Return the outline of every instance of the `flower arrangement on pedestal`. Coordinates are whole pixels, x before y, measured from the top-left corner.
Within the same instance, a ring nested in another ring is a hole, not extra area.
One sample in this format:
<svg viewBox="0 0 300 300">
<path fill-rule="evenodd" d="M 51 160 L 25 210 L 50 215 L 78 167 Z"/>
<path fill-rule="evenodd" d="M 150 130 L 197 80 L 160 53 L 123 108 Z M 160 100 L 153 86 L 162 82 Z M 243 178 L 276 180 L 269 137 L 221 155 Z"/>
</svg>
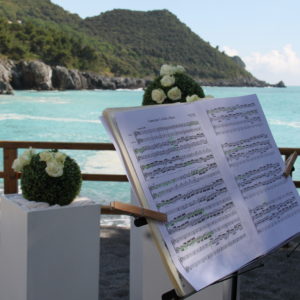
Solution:
<svg viewBox="0 0 300 300">
<path fill-rule="evenodd" d="M 25 151 L 21 156 L 14 160 L 12 167 L 16 172 L 21 172 L 21 184 L 22 194 L 24 198 L 31 201 L 44 202 L 49 203 L 49 205 L 53 205 L 58 204 L 63 206 L 70 204 L 79 193 L 80 191 L 82 180 L 80 168 L 74 160 L 65 154 L 56 150 L 44 151 L 36 154 L 34 150 L 31 148 Z"/>
<path fill-rule="evenodd" d="M 154 79 L 150 84 L 145 91 L 142 104 L 144 105 L 163 104 L 178 102 L 190 102 L 198 100 L 205 97 L 203 90 L 199 84 L 185 73 L 185 69 L 181 66 L 166 65 L 162 65 L 160 72 L 160 76 Z"/>
</svg>

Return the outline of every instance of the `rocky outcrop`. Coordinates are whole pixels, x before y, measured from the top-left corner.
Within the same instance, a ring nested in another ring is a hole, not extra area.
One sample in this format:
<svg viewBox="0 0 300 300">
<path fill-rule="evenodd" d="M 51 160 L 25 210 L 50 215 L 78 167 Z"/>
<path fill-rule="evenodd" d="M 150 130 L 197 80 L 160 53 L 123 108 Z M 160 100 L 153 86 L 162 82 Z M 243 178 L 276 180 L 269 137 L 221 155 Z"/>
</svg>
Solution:
<svg viewBox="0 0 300 300">
<path fill-rule="evenodd" d="M 274 87 L 285 88 L 286 87 L 283 81 L 279 81 L 277 84 L 271 85 Z"/>
<path fill-rule="evenodd" d="M 11 69 L 13 65 L 13 62 L 9 60 L 0 60 L 0 94 L 11 94 L 13 93 L 13 89 L 10 83 L 12 79 Z"/>
<path fill-rule="evenodd" d="M 83 75 L 82 73 L 77 70 L 69 70 L 66 68 L 61 66 L 57 66 L 53 68 L 52 84 L 55 89 L 65 90 L 69 90 L 69 89 L 73 90 L 88 89 L 89 87 L 87 80 Z"/>
<path fill-rule="evenodd" d="M 148 82 L 148 81 L 144 79 L 140 79 L 123 77 L 108 77 L 100 75 L 95 73 L 90 72 L 86 72 L 82 74 L 87 80 L 88 85 L 90 88 L 97 89 L 113 89 L 111 90 L 120 89 L 130 89 L 145 88 Z"/>
<path fill-rule="evenodd" d="M 7 83 L 0 80 L 0 95 L 3 94 L 8 94 L 6 95 L 13 94 L 13 90 L 10 84 Z"/>
<path fill-rule="evenodd" d="M 84 72 L 83 75 L 86 78 L 89 88 L 94 89 L 109 89 L 114 90 L 117 88 L 115 83 L 113 80 L 113 78 L 106 77 L 92 72 Z"/>
<path fill-rule="evenodd" d="M 14 65 L 12 69 L 12 86 L 16 89 L 26 89 L 45 90 L 49 90 L 53 89 L 52 82 L 52 68 L 44 63 L 39 61 L 32 61 L 28 62 L 22 61 Z"/>
<path fill-rule="evenodd" d="M 105 76 L 91 72 L 81 72 L 77 70 L 70 70 L 62 66 L 51 67 L 40 61 L 27 61 L 15 62 L 8 60 L 0 60 L 0 94 L 8 94 L 13 92 L 13 89 L 20 90 L 32 89 L 39 90 L 50 90 L 54 89 L 63 90 L 99 89 L 109 89 L 113 90 L 118 89 L 129 89 L 144 88 L 148 82 L 143 79 L 128 78 L 118 77 L 119 78 Z"/>
<path fill-rule="evenodd" d="M 231 79 L 224 79 L 204 80 L 199 80 L 200 85 L 205 86 L 212 86 L 231 87 L 265 87 L 272 86 L 264 81 L 257 80 L 256 78 L 252 77 L 247 78 L 245 77 L 241 77 L 233 80 Z"/>
<path fill-rule="evenodd" d="M 83 72 L 76 70 L 70 70 L 64 67 L 60 66 L 51 67 L 40 61 L 29 61 L 14 62 L 10 60 L 0 60 L 0 94 L 9 94 L 13 93 L 13 89 L 20 90 L 28 89 L 43 90 L 53 90 L 51 89 L 66 90 L 97 89 L 111 90 L 120 89 L 130 89 L 145 88 L 148 84 L 150 80 L 124 77 L 109 77 L 91 72 Z M 258 80 L 250 76 L 237 78 L 233 80 L 228 79 L 208 80 L 198 80 L 199 84 L 203 86 L 235 86 L 264 87 L 268 86 L 281 87 L 286 87 L 282 81 L 275 85 L 271 85 L 263 81 Z"/>
</svg>

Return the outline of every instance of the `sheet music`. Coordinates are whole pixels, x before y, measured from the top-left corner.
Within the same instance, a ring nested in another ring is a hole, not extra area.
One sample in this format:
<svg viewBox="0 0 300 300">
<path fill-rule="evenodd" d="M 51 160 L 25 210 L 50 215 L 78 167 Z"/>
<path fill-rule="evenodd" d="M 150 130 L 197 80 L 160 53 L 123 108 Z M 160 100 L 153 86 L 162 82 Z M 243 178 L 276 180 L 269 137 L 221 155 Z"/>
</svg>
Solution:
<svg viewBox="0 0 300 300">
<path fill-rule="evenodd" d="M 175 264 L 180 273 L 198 290 L 228 273 L 229 266 L 237 269 L 241 264 L 245 264 L 251 251 L 248 247 L 244 247 L 248 255 L 239 251 L 237 246 L 243 244 L 248 246 L 247 232 L 244 220 L 246 216 L 241 215 L 233 201 L 216 160 L 214 152 L 203 130 L 199 117 L 190 105 L 172 107 L 171 115 L 168 108 L 163 106 L 155 108 L 151 112 L 145 111 L 121 113 L 116 113 L 116 120 L 124 138 L 125 143 L 130 152 L 131 157 L 142 183 L 143 188 L 151 208 L 167 214 L 169 222 L 159 226 Z M 231 255 L 231 259 L 224 261 L 224 256 Z M 207 271 L 203 277 L 203 267 Z"/>
<path fill-rule="evenodd" d="M 251 95 L 242 98 L 242 102 L 238 99 L 212 101 L 206 105 L 206 112 L 211 124 L 216 138 L 213 140 L 218 143 L 221 150 L 224 154 L 235 181 L 242 195 L 241 199 L 245 202 L 257 233 L 261 236 L 261 241 L 264 248 L 264 252 L 274 247 L 284 240 L 287 236 L 291 236 L 299 232 L 300 205 L 299 196 L 290 177 L 286 178 L 283 176 L 284 164 L 268 126 L 263 112 L 256 96 Z"/>
<path fill-rule="evenodd" d="M 162 105 L 149 108 L 115 113 L 114 117 L 150 208 L 168 214 L 168 223 L 158 225 L 176 268 L 194 288 L 198 290 L 231 273 L 299 231 L 300 224 L 299 197 L 290 178 L 283 177 L 283 163 L 271 134 L 257 98 L 252 95 L 238 98 L 205 100 L 183 105 Z"/>
</svg>

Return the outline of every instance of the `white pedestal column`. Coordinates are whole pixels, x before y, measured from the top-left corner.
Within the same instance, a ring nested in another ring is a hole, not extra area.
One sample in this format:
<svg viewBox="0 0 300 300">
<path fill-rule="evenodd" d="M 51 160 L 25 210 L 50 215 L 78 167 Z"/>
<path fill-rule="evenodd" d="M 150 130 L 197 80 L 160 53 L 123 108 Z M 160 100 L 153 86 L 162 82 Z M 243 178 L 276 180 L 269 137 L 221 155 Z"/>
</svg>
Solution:
<svg viewBox="0 0 300 300">
<path fill-rule="evenodd" d="M 7 300 L 80 300 L 85 299 L 98 300 L 99 278 L 99 240 L 100 232 L 99 219 L 100 205 L 91 203 L 80 206 L 70 205 L 62 207 L 48 208 L 36 210 L 28 210 L 11 200 L 15 195 L 1 195 L 0 200 L 0 299 Z"/>
<path fill-rule="evenodd" d="M 159 254 L 149 232 L 147 225 L 137 228 L 132 222 L 131 226 L 130 249 L 130 300 L 159 300 L 163 294 L 173 289 L 173 287 L 162 262 Z M 228 280 L 212 285 L 189 297 L 188 300 L 231 300 L 232 293 L 231 289 L 233 280 L 229 279 Z M 137 205 L 136 200 L 132 199 L 133 204 Z"/>
</svg>

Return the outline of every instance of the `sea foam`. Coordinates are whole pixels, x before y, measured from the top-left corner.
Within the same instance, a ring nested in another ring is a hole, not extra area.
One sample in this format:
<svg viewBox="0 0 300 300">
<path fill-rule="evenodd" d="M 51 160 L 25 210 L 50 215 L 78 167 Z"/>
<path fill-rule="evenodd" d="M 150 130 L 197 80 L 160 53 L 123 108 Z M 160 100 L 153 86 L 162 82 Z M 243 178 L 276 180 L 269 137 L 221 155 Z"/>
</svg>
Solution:
<svg viewBox="0 0 300 300">
<path fill-rule="evenodd" d="M 289 122 L 291 121 L 285 121 L 272 119 L 268 122 L 272 125 L 279 125 L 286 126 L 294 128 L 300 128 L 300 122 L 293 121 Z"/>
<path fill-rule="evenodd" d="M 83 172 L 88 173 L 96 173 L 117 174 L 125 174 L 125 171 L 122 163 L 116 151 L 100 151 L 102 152 L 97 152 L 97 153 L 88 157 L 83 167 Z"/>
<path fill-rule="evenodd" d="M 11 120 L 36 120 L 45 121 L 64 122 L 70 122 L 89 123 L 94 123 L 99 124 L 99 120 L 90 120 L 74 118 L 60 118 L 48 117 L 38 116 L 26 115 L 11 113 L 7 113 L 5 114 L 0 114 L 0 121 Z"/>
</svg>

